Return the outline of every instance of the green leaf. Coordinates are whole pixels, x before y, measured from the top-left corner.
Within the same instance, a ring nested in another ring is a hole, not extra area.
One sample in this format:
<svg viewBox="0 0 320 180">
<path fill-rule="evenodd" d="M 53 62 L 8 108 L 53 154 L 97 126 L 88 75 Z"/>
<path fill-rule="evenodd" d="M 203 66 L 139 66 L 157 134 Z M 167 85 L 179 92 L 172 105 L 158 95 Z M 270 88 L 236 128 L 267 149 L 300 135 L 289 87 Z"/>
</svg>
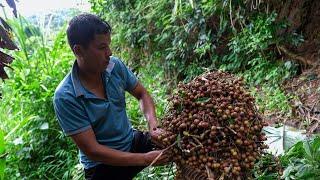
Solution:
<svg viewBox="0 0 320 180">
<path fill-rule="evenodd" d="M 284 170 L 282 178 L 286 178 L 289 177 L 289 176 L 294 169 L 294 166 L 291 165 L 289 166 Z"/>
<path fill-rule="evenodd" d="M 291 61 L 286 61 L 285 64 L 284 64 L 287 69 L 289 69 L 293 66 Z"/>
<path fill-rule="evenodd" d="M 303 145 L 307 158 L 312 161 L 313 160 L 313 156 L 312 149 L 310 147 L 309 141 L 305 141 L 303 144 Z"/>
<path fill-rule="evenodd" d="M 178 146 L 181 150 L 181 136 L 182 135 L 178 134 L 177 139 Z"/>
<path fill-rule="evenodd" d="M 229 124 L 234 124 L 235 123 L 235 119 L 233 118 L 229 118 L 228 121 Z"/>
<path fill-rule="evenodd" d="M 211 98 L 209 97 L 199 97 L 201 98 L 197 98 L 196 101 L 196 102 L 201 103 L 205 103 L 209 101 L 210 101 Z"/>
<path fill-rule="evenodd" d="M 5 163 L 5 159 L 1 158 L 0 161 L 0 180 L 3 180 L 4 179 L 4 175 Z"/>
<path fill-rule="evenodd" d="M 290 148 L 286 154 L 287 157 L 295 157 L 295 156 L 299 157 L 303 155 L 303 150 L 304 152 L 303 146 L 303 142 L 301 141 L 297 143 L 292 147 Z"/>
<path fill-rule="evenodd" d="M 305 178 L 314 176 L 313 169 L 311 165 L 305 164 L 303 165 L 301 165 L 298 169 L 297 173 L 296 174 L 297 177 L 301 178 Z"/>
<path fill-rule="evenodd" d="M 4 135 L 3 131 L 0 129 L 0 154 L 3 154 L 5 150 Z"/>
<path fill-rule="evenodd" d="M 320 137 L 316 137 L 313 141 L 312 145 L 311 145 L 313 150 L 314 156 L 314 160 L 318 162 L 320 165 Z"/>
</svg>

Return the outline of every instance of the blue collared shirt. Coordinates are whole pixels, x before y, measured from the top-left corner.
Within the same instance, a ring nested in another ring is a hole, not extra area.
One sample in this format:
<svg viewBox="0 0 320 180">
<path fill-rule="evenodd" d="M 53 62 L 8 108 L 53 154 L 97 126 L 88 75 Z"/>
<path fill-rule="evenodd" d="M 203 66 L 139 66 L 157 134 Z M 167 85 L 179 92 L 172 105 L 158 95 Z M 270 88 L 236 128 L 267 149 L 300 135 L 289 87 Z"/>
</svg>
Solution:
<svg viewBox="0 0 320 180">
<path fill-rule="evenodd" d="M 135 76 L 125 65 L 121 60 L 115 57 L 111 57 L 107 69 L 102 74 L 103 84 L 107 98 L 103 99 L 99 98 L 84 87 L 81 83 L 78 76 L 78 67 L 76 61 L 74 64 L 71 71 L 63 80 L 56 89 L 54 96 L 54 109 L 59 123 L 64 133 L 70 136 L 84 131 L 92 127 L 98 143 L 109 147 L 115 149 L 123 151 L 129 151 L 131 147 L 131 143 L 133 138 L 133 130 L 130 122 L 127 116 L 126 110 L 125 91 L 130 91 L 134 89 L 138 82 L 137 78 Z M 80 149 L 79 151 L 80 161 L 84 166 L 85 169 L 93 167 L 101 163 L 90 160 Z"/>
</svg>

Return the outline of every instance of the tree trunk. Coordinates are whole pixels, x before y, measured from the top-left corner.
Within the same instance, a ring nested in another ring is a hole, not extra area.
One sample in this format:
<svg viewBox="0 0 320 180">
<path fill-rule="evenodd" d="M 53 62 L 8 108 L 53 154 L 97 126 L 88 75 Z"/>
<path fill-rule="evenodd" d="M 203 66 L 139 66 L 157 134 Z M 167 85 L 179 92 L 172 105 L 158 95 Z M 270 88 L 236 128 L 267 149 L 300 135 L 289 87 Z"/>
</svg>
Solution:
<svg viewBox="0 0 320 180">
<path fill-rule="evenodd" d="M 304 64 L 309 66 L 311 61 L 311 65 L 317 65 L 320 61 L 320 0 L 287 0 L 283 1 L 275 0 L 270 1 L 271 9 L 275 10 L 278 14 L 278 20 L 286 20 L 289 24 L 288 28 L 279 32 L 280 37 L 283 34 L 295 32 L 302 35 L 304 39 L 303 43 L 297 47 L 290 46 L 286 47 L 290 52 L 288 53 L 282 52 L 293 59 L 292 54 L 294 54 L 300 59 L 294 59 L 301 62 L 301 60 L 305 60 Z"/>
</svg>

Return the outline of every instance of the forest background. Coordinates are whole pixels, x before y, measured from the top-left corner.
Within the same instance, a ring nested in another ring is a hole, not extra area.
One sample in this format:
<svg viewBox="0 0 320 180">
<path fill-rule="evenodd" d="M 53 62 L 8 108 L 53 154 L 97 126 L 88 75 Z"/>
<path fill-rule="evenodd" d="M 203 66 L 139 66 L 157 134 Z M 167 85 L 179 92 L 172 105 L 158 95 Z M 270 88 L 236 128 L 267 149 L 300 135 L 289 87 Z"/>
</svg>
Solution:
<svg viewBox="0 0 320 180">
<path fill-rule="evenodd" d="M 178 82 L 187 82 L 205 72 L 215 70 L 227 71 L 245 79 L 247 88 L 255 98 L 258 109 L 271 126 L 279 126 L 286 124 L 305 130 L 309 134 L 319 133 L 320 113 L 319 63 L 320 27 L 320 2 L 307 0 L 284 0 L 280 2 L 273 0 L 205 0 L 197 1 L 191 0 L 159 1 L 143 0 L 90 0 L 91 11 L 108 21 L 113 28 L 112 41 L 113 54 L 123 59 L 149 91 L 154 98 L 159 119 L 164 115 L 169 104 L 168 97 L 174 92 Z M 52 105 L 52 99 L 55 88 L 69 71 L 74 57 L 68 46 L 65 33 L 67 22 L 71 17 L 82 12 L 75 10 L 57 12 L 38 17 L 5 19 L 12 28 L 14 39 L 20 50 L 8 52 L 16 59 L 5 69 L 9 78 L 0 82 L 1 99 L 0 104 L 0 177 L 5 179 L 83 179 L 82 167 L 77 160 L 77 149 L 73 142 L 63 134 L 57 122 Z M 254 175 L 256 179 L 292 178 L 301 179 L 320 177 L 320 139 L 315 137 L 297 143 L 280 156 L 281 170 L 280 174 L 273 156 L 266 156 L 256 163 L 257 165 Z M 173 178 L 175 167 L 171 165 L 160 167 L 153 167 L 146 169 L 138 175 L 136 179 L 156 179 Z M 127 96 L 127 105 L 128 115 L 134 127 L 146 130 L 146 123 L 137 103 L 132 97 Z"/>
</svg>

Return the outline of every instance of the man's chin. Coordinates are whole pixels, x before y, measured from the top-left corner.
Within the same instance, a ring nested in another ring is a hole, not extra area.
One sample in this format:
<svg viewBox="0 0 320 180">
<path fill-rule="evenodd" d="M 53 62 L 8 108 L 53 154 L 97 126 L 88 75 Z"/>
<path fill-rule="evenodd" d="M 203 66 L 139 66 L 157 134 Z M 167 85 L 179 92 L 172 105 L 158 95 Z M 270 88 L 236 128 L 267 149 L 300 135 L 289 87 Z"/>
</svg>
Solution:
<svg viewBox="0 0 320 180">
<path fill-rule="evenodd" d="M 104 70 L 108 67 L 109 62 L 105 62 L 101 67 L 103 67 L 103 71 Z"/>
</svg>

